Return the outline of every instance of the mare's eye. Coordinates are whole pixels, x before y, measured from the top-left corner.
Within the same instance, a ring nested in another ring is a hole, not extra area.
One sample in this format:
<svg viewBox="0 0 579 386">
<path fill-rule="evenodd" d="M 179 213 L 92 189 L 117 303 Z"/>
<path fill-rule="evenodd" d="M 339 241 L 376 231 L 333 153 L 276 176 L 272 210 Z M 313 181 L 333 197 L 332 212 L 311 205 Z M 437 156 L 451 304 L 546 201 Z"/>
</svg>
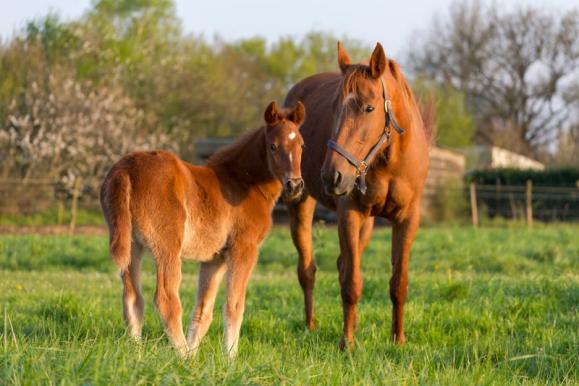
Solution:
<svg viewBox="0 0 579 386">
<path fill-rule="evenodd" d="M 270 146 L 270 148 L 272 151 L 276 151 L 278 147 L 277 145 L 272 143 Z"/>
<path fill-rule="evenodd" d="M 374 107 L 370 105 L 367 105 L 365 109 L 366 114 L 367 113 L 372 113 L 370 112 L 374 111 Z"/>
</svg>

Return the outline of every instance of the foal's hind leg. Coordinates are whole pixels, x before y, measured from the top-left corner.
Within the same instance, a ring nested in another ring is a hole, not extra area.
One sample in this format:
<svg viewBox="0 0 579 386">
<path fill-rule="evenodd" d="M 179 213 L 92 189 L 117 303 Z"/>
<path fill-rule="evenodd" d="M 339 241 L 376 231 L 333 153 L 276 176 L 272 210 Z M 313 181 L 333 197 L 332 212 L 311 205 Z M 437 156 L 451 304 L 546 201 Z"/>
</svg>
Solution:
<svg viewBox="0 0 579 386">
<path fill-rule="evenodd" d="M 195 355 L 201 341 L 207 332 L 212 320 L 215 301 L 218 291 L 219 285 L 225 272 L 226 265 L 224 259 L 218 256 L 214 261 L 201 264 L 198 282 L 197 302 L 193 312 L 191 322 L 188 333 L 187 341 L 189 346 L 190 354 Z"/>
<path fill-rule="evenodd" d="M 131 248 L 131 261 L 127 269 L 121 273 L 121 277 L 123 284 L 123 310 L 124 316 L 130 335 L 135 339 L 140 339 L 143 321 L 143 317 L 144 301 L 141 293 L 140 282 L 140 270 L 141 260 L 143 253 L 143 248 L 139 243 L 133 242 Z"/>
<path fill-rule="evenodd" d="M 166 332 L 171 342 L 178 351 L 181 356 L 185 356 L 187 350 L 187 346 L 182 325 L 182 308 L 179 296 L 179 289 L 181 278 L 181 260 L 178 252 L 170 254 L 163 254 L 156 256 L 157 272 L 157 287 L 155 295 L 155 302 L 164 326 Z"/>
<path fill-rule="evenodd" d="M 232 358 L 236 355 L 238 346 L 239 334 L 244 312 L 246 290 L 249 277 L 252 270 L 257 260 L 258 251 L 255 246 L 242 248 L 236 246 L 230 255 L 227 261 L 227 296 L 226 303 L 224 307 L 225 349 L 227 355 Z"/>
<path fill-rule="evenodd" d="M 315 283 L 315 276 L 316 268 L 312 250 L 312 223 L 316 201 L 310 196 L 306 196 L 303 201 L 296 203 L 288 203 L 287 205 L 290 216 L 290 223 L 292 239 L 299 255 L 298 267 L 297 268 L 298 278 L 304 294 L 304 308 L 306 325 L 309 330 L 315 329 L 313 294 Z"/>
</svg>

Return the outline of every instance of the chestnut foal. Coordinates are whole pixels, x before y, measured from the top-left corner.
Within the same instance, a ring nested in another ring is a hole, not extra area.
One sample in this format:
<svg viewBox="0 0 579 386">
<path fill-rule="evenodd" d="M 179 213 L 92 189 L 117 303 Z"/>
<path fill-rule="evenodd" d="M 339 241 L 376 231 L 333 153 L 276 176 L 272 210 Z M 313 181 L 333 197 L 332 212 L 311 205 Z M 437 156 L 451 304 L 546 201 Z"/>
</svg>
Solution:
<svg viewBox="0 0 579 386">
<path fill-rule="evenodd" d="M 264 115 L 266 125 L 247 134 L 232 145 L 218 152 L 209 159 L 207 166 L 194 166 L 165 151 L 138 152 L 127 155 L 114 165 L 106 177 L 101 189 L 101 206 L 110 231 L 110 250 L 112 258 L 120 269 L 124 288 L 123 295 L 124 317 L 131 335 L 138 339 L 141 333 L 144 307 L 139 278 L 141 258 L 145 248 L 149 249 L 156 263 L 157 277 L 155 303 L 170 341 L 182 356 L 195 353 L 211 322 L 216 295 L 222 278 L 226 275 L 227 291 L 224 309 L 225 349 L 230 358 L 236 354 L 240 328 L 243 317 L 246 288 L 249 276 L 257 260 L 259 248 L 271 226 L 271 212 L 283 189 L 286 200 L 299 196 L 303 188 L 300 168 L 303 140 L 298 130 L 305 117 L 305 107 L 298 101 L 294 109 L 279 110 L 273 101 L 267 108 Z M 182 309 L 178 292 L 181 279 L 181 259 L 201 261 L 197 299 L 186 341 L 182 325 Z"/>
</svg>

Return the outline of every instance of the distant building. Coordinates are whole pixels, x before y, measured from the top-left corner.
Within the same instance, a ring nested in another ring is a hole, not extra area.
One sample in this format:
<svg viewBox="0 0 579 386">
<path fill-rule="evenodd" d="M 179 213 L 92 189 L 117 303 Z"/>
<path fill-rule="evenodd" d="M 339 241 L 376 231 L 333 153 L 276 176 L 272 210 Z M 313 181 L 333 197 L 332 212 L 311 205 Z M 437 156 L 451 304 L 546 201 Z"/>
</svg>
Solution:
<svg viewBox="0 0 579 386">
<path fill-rule="evenodd" d="M 468 170 L 483 169 L 492 169 L 503 168 L 520 169 L 545 170 L 545 165 L 535 160 L 499 147 L 493 146 L 478 145 L 464 150 L 464 154 L 466 155 L 466 165 Z"/>
</svg>

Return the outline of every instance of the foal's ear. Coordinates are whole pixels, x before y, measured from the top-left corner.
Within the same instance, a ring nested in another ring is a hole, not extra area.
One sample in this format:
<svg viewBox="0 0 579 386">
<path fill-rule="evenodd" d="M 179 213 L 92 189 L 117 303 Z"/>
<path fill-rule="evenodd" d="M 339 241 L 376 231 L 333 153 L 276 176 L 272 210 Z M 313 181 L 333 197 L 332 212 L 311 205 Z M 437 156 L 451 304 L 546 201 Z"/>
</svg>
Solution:
<svg viewBox="0 0 579 386">
<path fill-rule="evenodd" d="M 288 119 L 295 123 L 298 127 L 299 126 L 304 122 L 305 118 L 305 108 L 304 104 L 300 101 L 297 101 L 296 106 L 292 112 L 288 115 Z"/>
<path fill-rule="evenodd" d="M 387 65 L 387 61 L 382 45 L 378 42 L 372 54 L 369 64 L 370 69 L 372 77 L 376 79 L 380 78 L 384 72 Z"/>
<path fill-rule="evenodd" d="M 272 101 L 267 107 L 264 114 L 264 118 L 266 123 L 270 125 L 273 125 L 279 121 L 279 115 L 276 102 Z"/>
<path fill-rule="evenodd" d="M 343 45 L 339 40 L 337 44 L 338 50 L 338 63 L 342 73 L 344 74 L 350 64 L 350 59 L 348 55 L 345 51 L 343 47 Z"/>
</svg>

